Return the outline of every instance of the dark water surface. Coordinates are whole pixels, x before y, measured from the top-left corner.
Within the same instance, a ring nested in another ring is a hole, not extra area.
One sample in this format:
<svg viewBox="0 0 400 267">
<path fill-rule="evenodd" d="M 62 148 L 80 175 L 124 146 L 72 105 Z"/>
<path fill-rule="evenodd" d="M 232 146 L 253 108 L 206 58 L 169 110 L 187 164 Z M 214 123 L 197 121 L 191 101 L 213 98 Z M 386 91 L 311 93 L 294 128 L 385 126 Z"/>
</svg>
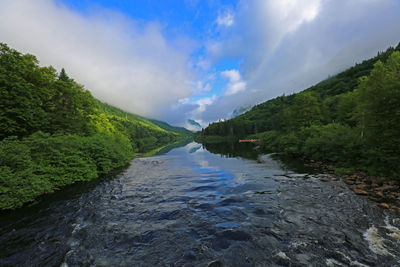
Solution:
<svg viewBox="0 0 400 267">
<path fill-rule="evenodd" d="M 114 176 L 100 181 L 72 186 L 45 199 L 40 203 L 14 212 L 0 215 L 0 266 L 214 266 L 400 266 L 400 215 L 382 209 L 366 198 L 355 195 L 343 182 L 325 174 L 318 174 L 299 165 L 286 164 L 267 155 L 259 156 L 249 144 L 231 144 L 208 146 L 206 150 L 200 144 L 191 143 L 183 147 L 174 149 L 164 155 L 133 159 L 129 168 Z"/>
</svg>

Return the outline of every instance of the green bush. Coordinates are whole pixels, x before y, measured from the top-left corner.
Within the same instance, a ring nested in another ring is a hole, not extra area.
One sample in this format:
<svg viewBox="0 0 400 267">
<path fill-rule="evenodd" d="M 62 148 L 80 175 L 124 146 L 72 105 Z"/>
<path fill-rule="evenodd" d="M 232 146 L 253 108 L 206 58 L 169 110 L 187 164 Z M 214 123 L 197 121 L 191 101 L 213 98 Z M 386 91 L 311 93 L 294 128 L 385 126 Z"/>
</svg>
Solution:
<svg viewBox="0 0 400 267">
<path fill-rule="evenodd" d="M 51 190 L 51 185 L 46 181 L 41 179 L 34 174 L 34 163 L 32 160 L 29 146 L 14 138 L 7 138 L 0 142 L 0 209 L 7 209 L 19 207 L 25 203 L 33 200 L 37 195 Z"/>
<path fill-rule="evenodd" d="M 265 151 L 271 151 L 269 152 L 275 151 L 279 151 L 279 143 L 278 145 L 279 132 L 275 131 L 270 131 L 266 132 L 259 134 L 260 144 L 261 149 Z"/>
<path fill-rule="evenodd" d="M 308 137 L 305 141 L 301 152 L 308 157 L 317 160 L 321 160 L 333 162 L 340 162 L 354 164 L 359 163 L 362 149 L 362 141 L 356 129 L 353 129 L 347 126 L 336 124 L 329 124 L 322 126 L 313 126 L 305 130 L 308 134 Z"/>
<path fill-rule="evenodd" d="M 0 209 L 16 208 L 35 199 L 39 194 L 51 192 L 56 188 L 80 181 L 89 181 L 116 168 L 123 166 L 132 158 L 133 152 L 128 138 L 119 134 L 111 135 L 99 134 L 94 136 L 84 137 L 76 135 L 61 135 L 57 136 L 38 132 L 20 141 L 14 138 L 3 139 L 0 143 Z"/>
</svg>

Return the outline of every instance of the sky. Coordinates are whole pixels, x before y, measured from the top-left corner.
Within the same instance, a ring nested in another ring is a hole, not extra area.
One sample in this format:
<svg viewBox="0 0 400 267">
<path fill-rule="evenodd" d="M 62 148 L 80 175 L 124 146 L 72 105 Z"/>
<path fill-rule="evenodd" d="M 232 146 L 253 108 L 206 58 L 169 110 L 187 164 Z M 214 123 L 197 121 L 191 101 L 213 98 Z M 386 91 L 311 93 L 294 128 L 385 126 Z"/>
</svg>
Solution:
<svg viewBox="0 0 400 267">
<path fill-rule="evenodd" d="M 204 126 L 213 121 L 230 118 L 235 109 L 250 107 L 280 95 L 298 92 L 392 46 L 396 46 L 400 41 L 400 0 L 162 0 L 122 0 L 118 1 L 90 0 L 0 0 L 0 41 L 24 53 L 35 54 L 43 67 L 51 65 L 59 70 L 64 67 L 69 76 L 85 86 L 96 98 L 133 113 L 189 128 L 188 119 L 195 120 Z"/>
</svg>

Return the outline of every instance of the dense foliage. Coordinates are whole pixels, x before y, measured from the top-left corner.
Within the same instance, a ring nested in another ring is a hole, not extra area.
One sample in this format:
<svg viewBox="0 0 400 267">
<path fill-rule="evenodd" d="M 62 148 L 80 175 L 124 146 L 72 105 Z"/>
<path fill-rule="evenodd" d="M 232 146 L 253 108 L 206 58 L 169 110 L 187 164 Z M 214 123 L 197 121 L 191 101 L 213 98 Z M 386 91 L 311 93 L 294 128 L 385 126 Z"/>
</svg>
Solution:
<svg viewBox="0 0 400 267">
<path fill-rule="evenodd" d="M 256 137 L 260 138 L 260 145 L 263 150 L 273 152 L 285 152 L 297 155 L 303 155 L 315 160 L 321 160 L 340 164 L 346 167 L 358 167 L 366 170 L 373 174 L 399 178 L 400 172 L 400 109 L 400 44 L 395 48 L 391 48 L 371 59 L 363 62 L 302 92 L 288 96 L 277 97 L 254 107 L 249 111 L 242 115 L 230 120 L 210 124 L 208 127 L 197 133 L 195 138 L 201 142 L 205 142 L 223 137 L 235 138 Z"/>
<path fill-rule="evenodd" d="M 144 152 L 185 138 L 190 133 L 163 123 L 165 129 L 142 117 L 128 113 L 94 99 L 90 93 L 68 76 L 63 68 L 59 74 L 51 67 L 40 67 L 36 58 L 28 54 L 24 55 L 0 43 L 0 205 L 0 209 L 10 209 L 18 207 L 33 200 L 39 195 L 53 191 L 60 187 L 79 181 L 88 181 L 119 167 L 126 165 L 136 152 Z"/>
</svg>

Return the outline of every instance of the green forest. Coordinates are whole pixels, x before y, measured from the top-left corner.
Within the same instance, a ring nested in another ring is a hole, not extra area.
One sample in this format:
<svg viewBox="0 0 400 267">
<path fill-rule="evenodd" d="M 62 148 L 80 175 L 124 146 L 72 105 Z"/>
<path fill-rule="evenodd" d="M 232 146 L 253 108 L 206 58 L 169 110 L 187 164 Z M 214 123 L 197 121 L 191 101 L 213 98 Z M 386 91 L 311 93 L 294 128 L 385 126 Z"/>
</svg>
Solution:
<svg viewBox="0 0 400 267">
<path fill-rule="evenodd" d="M 28 54 L 22 54 L 0 42 L 0 209 L 14 209 L 32 201 L 37 197 L 78 181 L 89 181 L 120 167 L 125 166 L 136 153 L 143 153 L 168 144 L 190 138 L 191 132 L 185 129 L 174 127 L 160 121 L 151 121 L 96 100 L 89 91 L 69 77 L 63 68 L 59 73 L 52 67 L 41 67 L 35 56 Z"/>
<path fill-rule="evenodd" d="M 332 163 L 343 168 L 364 170 L 370 174 L 400 179 L 400 48 L 400 43 L 396 48 L 392 47 L 372 58 L 354 66 L 299 93 L 286 96 L 280 96 L 255 106 L 249 111 L 239 116 L 229 120 L 212 123 L 200 132 L 196 133 L 195 140 L 205 143 L 248 138 L 259 138 L 260 150 L 267 152 L 281 152 L 310 159 Z"/>
</svg>

